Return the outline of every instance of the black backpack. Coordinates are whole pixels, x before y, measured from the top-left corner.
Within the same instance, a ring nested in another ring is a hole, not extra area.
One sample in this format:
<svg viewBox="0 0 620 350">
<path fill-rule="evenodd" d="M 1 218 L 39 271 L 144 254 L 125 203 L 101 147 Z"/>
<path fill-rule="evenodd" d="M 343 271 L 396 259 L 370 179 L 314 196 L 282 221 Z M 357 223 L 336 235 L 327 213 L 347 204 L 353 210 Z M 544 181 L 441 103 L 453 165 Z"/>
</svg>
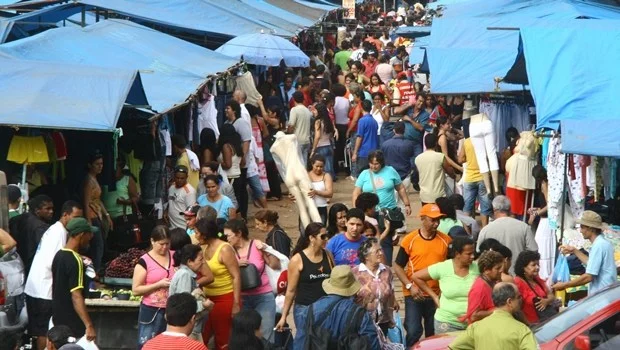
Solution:
<svg viewBox="0 0 620 350">
<path fill-rule="evenodd" d="M 336 339 L 331 337 L 331 330 L 321 326 L 341 300 L 335 302 L 326 309 L 328 310 L 315 324 L 314 319 L 313 305 L 309 306 L 305 328 L 307 332 L 304 344 L 304 350 L 370 350 L 371 348 L 368 339 L 358 334 L 366 310 L 358 305 L 350 311 L 346 324 L 348 325 L 344 332 Z"/>
</svg>

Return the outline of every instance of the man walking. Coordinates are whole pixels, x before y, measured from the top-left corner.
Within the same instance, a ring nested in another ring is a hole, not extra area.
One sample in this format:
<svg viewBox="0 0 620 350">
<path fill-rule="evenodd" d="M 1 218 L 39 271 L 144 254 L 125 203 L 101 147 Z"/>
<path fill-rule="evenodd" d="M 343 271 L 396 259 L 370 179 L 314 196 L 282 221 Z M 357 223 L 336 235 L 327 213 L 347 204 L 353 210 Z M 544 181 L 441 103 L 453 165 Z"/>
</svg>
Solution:
<svg viewBox="0 0 620 350">
<path fill-rule="evenodd" d="M 411 163 L 411 159 L 414 154 L 414 149 L 413 142 L 404 138 L 405 126 L 404 122 L 398 120 L 393 126 L 394 135 L 392 138 L 386 141 L 381 145 L 381 149 L 384 155 L 385 163 L 391 165 L 396 170 L 400 177 L 404 187 L 408 188 L 410 183 Z M 399 197 L 399 205 L 401 201 Z"/>
<path fill-rule="evenodd" d="M 437 198 L 445 196 L 445 173 L 454 178 L 454 171 L 447 161 L 443 153 L 434 151 L 437 144 L 437 136 L 433 134 L 427 134 L 425 140 L 426 151 L 419 155 L 415 159 L 415 164 L 419 173 L 419 194 L 422 205 L 432 203 L 434 203 Z"/>
<path fill-rule="evenodd" d="M 529 225 L 510 216 L 511 210 L 511 202 L 506 196 L 500 195 L 494 198 L 492 202 L 495 220 L 482 229 L 478 238 L 477 249 L 478 251 L 482 242 L 489 238 L 495 239 L 510 249 L 512 253 L 512 263 L 510 269 L 510 274 L 514 274 L 514 267 L 517 258 L 520 253 L 525 250 L 537 251 L 538 247 L 533 234 Z"/>
<path fill-rule="evenodd" d="M 464 194 L 464 212 L 470 216 L 475 218 L 475 205 L 476 199 L 480 204 L 482 226 L 487 226 L 489 217 L 492 213 L 491 201 L 489 197 L 489 192 L 486 188 L 481 174 L 479 170 L 476 154 L 471 139 L 468 138 L 464 141 L 463 146 L 459 152 L 458 157 L 459 162 L 465 166 L 465 173 L 463 190 Z"/>
<path fill-rule="evenodd" d="M 186 222 L 184 216 L 180 213 L 185 212 L 186 208 L 196 203 L 196 191 L 188 182 L 188 169 L 184 166 L 176 166 L 174 173 L 174 183 L 168 188 L 168 203 L 167 218 L 170 229 L 179 228 L 186 229 Z"/>
<path fill-rule="evenodd" d="M 372 107 L 372 103 L 366 99 L 361 102 L 363 115 L 358 122 L 357 132 L 354 149 L 352 156 L 352 161 L 356 163 L 357 175 L 369 167 L 368 162 L 368 154 L 378 148 L 378 125 L 376 121 L 370 113 Z"/>
<path fill-rule="evenodd" d="M 289 122 L 287 130 L 288 134 L 292 133 L 296 134 L 298 146 L 302 156 L 301 162 L 305 168 L 311 147 L 310 138 L 310 134 L 313 116 L 309 109 L 304 104 L 304 94 L 300 91 L 296 91 L 293 95 L 294 107 L 291 109 Z"/>
</svg>

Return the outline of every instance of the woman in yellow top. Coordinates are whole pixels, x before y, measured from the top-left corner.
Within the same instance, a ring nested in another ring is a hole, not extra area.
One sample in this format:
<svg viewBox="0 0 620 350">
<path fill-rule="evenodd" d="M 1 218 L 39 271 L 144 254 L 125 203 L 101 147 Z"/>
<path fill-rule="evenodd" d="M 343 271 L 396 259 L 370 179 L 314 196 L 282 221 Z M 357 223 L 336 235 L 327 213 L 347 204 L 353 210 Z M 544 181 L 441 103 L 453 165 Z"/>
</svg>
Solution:
<svg viewBox="0 0 620 350">
<path fill-rule="evenodd" d="M 215 338 L 216 349 L 227 349 L 230 336 L 233 316 L 239 312 L 241 299 L 241 280 L 239 266 L 235 252 L 231 245 L 218 238 L 218 227 L 214 220 L 201 218 L 196 222 L 195 229 L 196 238 L 203 248 L 204 256 L 206 262 L 213 274 L 214 282 L 203 287 L 205 296 L 212 300 L 215 304 L 204 326 L 202 334 L 205 345 L 213 334 Z"/>
</svg>

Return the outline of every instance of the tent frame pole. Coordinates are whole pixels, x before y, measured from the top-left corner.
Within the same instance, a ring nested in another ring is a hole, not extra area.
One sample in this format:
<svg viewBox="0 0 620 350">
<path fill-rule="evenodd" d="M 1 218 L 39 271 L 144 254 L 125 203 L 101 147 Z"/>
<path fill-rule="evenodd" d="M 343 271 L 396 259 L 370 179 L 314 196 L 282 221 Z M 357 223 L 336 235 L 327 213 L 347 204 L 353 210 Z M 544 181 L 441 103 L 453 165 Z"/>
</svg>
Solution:
<svg viewBox="0 0 620 350">
<path fill-rule="evenodd" d="M 567 180 L 568 162 L 568 154 L 564 154 L 564 160 L 563 183 L 563 187 L 560 211 L 561 215 L 560 234 L 560 244 L 562 244 L 564 235 L 564 231 L 565 215 L 564 213 L 567 196 L 567 186 L 568 178 Z"/>
</svg>

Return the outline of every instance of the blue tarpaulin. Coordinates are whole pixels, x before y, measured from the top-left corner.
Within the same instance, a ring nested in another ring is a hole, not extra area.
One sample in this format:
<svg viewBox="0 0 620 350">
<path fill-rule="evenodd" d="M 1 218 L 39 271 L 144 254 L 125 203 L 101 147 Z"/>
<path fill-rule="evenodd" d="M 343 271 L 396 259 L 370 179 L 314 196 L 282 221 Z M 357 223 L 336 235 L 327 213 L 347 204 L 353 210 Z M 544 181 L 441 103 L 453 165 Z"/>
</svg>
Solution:
<svg viewBox="0 0 620 350">
<path fill-rule="evenodd" d="M 426 49 L 429 44 L 429 37 L 423 37 L 421 38 L 417 38 L 414 43 L 409 54 L 409 64 L 412 65 L 424 63 L 423 62 Z"/>
<path fill-rule="evenodd" d="M 81 11 L 81 7 L 74 4 L 61 4 L 47 7 L 8 18 L 0 18 L 0 43 L 4 43 L 9 37 L 11 33 L 17 38 L 28 37 L 30 32 L 53 27 L 55 22 L 59 21 L 68 17 Z"/>
<path fill-rule="evenodd" d="M 395 34 L 402 37 L 409 38 L 416 38 L 429 36 L 431 32 L 431 26 L 407 26 L 405 27 L 400 27 L 396 30 Z"/>
<path fill-rule="evenodd" d="M 275 31 L 277 35 L 291 37 L 296 33 L 289 24 L 280 24 L 275 17 L 245 5 L 237 0 L 232 0 L 224 2 L 215 1 L 190 0 L 81 0 L 78 2 L 102 8 L 113 10 L 128 16 L 175 28 L 184 28 L 203 33 L 222 34 L 231 37 L 244 34 L 257 33 L 263 30 L 267 32 Z M 225 9 L 229 6 L 233 6 L 235 11 Z"/>
<path fill-rule="evenodd" d="M 125 102 L 143 105 L 148 104 L 143 92 L 140 77 L 136 70 L 107 68 L 64 63 L 54 63 L 8 58 L 0 54 L 0 106 L 0 125 L 10 125 L 32 127 L 70 129 L 101 131 L 113 131 L 116 127 L 119 116 Z M 134 100 L 127 100 L 131 94 Z"/>
<path fill-rule="evenodd" d="M 278 17 L 290 21 L 288 22 L 296 23 L 300 26 L 304 27 L 308 27 L 314 25 L 317 21 L 290 12 L 277 6 L 273 5 L 262 0 L 240 0 L 245 4 L 257 9 L 263 12 L 266 12 Z"/>
<path fill-rule="evenodd" d="M 185 41 L 128 21 L 115 19 L 102 21 L 84 28 L 70 27 L 52 29 L 28 38 L 5 44 L 0 46 L 0 51 L 10 56 L 25 59 L 44 61 L 74 63 L 112 68 L 140 70 L 145 92 L 154 111 L 162 112 L 185 101 L 198 87 L 206 81 L 207 76 L 226 71 L 238 61 Z"/>
</svg>

